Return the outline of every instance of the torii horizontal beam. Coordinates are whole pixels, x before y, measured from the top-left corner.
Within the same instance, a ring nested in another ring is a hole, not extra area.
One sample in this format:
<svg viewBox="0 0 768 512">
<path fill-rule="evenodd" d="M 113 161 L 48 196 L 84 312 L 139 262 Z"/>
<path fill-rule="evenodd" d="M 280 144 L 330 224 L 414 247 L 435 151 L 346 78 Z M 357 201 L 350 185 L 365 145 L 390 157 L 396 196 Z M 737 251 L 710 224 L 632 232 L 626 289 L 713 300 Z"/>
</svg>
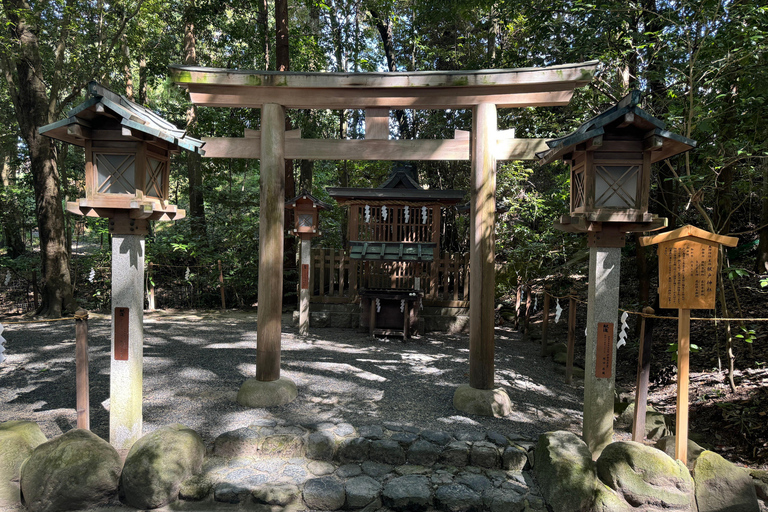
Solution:
<svg viewBox="0 0 768 512">
<path fill-rule="evenodd" d="M 359 109 L 376 107 L 427 109 L 468 108 L 484 103 L 491 103 L 500 107 L 563 106 L 569 102 L 574 89 L 590 82 L 598 61 L 541 68 L 522 68 L 505 70 L 372 73 L 295 73 L 204 68 L 174 65 L 170 67 L 171 78 L 177 84 L 188 88 L 192 102 L 200 106 L 260 108 L 265 103 L 279 104 L 287 108 L 322 109 Z"/>
<path fill-rule="evenodd" d="M 297 130 L 286 131 L 285 146 L 285 155 L 286 159 L 307 160 L 401 160 L 405 161 L 422 160 L 470 160 L 470 139 L 460 132 L 455 139 L 441 140 L 397 140 L 377 139 L 357 140 L 301 139 Z M 216 158 L 238 158 L 257 159 L 261 158 L 260 131 L 248 130 L 245 138 L 203 138 L 205 145 L 205 157 Z M 498 133 L 495 155 L 496 161 L 513 160 L 536 160 L 536 153 L 547 149 L 546 139 L 520 139 L 511 137 L 513 130 Z"/>
</svg>

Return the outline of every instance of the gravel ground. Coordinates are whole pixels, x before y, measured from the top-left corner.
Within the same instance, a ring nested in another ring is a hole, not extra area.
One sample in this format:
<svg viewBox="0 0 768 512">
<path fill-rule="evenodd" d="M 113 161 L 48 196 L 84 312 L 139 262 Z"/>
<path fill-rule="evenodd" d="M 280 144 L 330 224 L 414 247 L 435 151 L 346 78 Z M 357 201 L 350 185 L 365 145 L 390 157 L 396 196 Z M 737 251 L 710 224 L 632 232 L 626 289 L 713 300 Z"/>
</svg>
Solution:
<svg viewBox="0 0 768 512">
<path fill-rule="evenodd" d="M 284 316 L 282 333 L 282 374 L 296 381 L 300 396 L 288 405 L 267 409 L 246 409 L 235 402 L 237 391 L 245 379 L 255 375 L 256 313 L 163 312 L 145 314 L 144 383 L 144 433 L 177 421 L 197 431 L 208 443 L 224 432 L 252 424 L 256 419 L 272 419 L 298 425 L 326 421 L 350 423 L 355 426 L 390 423 L 449 432 L 468 431 L 490 431 L 533 438 L 543 432 L 560 429 L 581 432 L 583 387 L 580 381 L 568 387 L 550 359 L 541 357 L 539 344 L 522 340 L 517 332 L 504 327 L 496 328 L 496 382 L 508 392 L 515 412 L 501 419 L 462 415 L 451 406 L 454 389 L 468 381 L 468 336 L 431 333 L 404 343 L 397 338 L 375 339 L 351 329 L 315 329 L 303 339 Z M 5 326 L 7 360 L 0 365 L 0 421 L 26 419 L 36 421 L 50 438 L 76 427 L 74 350 L 74 322 L 52 322 Z M 91 431 L 108 440 L 110 318 L 102 315 L 92 315 L 89 324 L 91 404 Z"/>
</svg>

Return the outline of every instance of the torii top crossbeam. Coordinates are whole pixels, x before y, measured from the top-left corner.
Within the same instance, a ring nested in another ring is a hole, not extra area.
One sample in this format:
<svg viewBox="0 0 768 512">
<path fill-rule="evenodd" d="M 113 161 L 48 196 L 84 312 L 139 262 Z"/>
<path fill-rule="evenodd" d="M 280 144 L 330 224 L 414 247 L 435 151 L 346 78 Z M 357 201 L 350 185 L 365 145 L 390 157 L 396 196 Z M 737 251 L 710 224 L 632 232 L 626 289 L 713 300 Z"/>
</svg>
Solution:
<svg viewBox="0 0 768 512">
<path fill-rule="evenodd" d="M 597 60 L 584 63 L 535 68 L 470 71 L 435 71 L 376 73 L 310 73 L 251 71 L 172 65 L 170 69 L 171 78 L 177 84 L 187 87 L 192 102 L 200 106 L 260 108 L 264 103 L 280 104 L 287 108 L 316 109 L 347 109 L 381 107 L 427 109 L 468 108 L 483 103 L 492 103 L 500 107 L 562 106 L 568 103 L 575 88 L 585 85 L 591 81 Z"/>
</svg>

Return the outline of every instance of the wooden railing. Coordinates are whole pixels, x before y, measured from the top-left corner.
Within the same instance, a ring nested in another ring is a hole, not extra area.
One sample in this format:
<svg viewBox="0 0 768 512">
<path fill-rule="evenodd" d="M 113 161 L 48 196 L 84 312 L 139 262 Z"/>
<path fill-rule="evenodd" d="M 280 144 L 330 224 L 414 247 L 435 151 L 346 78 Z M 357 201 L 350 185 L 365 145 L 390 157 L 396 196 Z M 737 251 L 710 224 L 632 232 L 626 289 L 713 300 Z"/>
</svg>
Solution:
<svg viewBox="0 0 768 512">
<path fill-rule="evenodd" d="M 316 303 L 347 303 L 358 302 L 358 288 L 416 288 L 416 279 L 419 278 L 419 288 L 425 291 L 424 301 L 426 305 L 467 307 L 469 299 L 469 254 L 443 254 L 434 261 L 418 263 L 362 261 L 349 259 L 347 251 L 336 249 L 313 249 L 311 253 L 310 300 Z"/>
</svg>

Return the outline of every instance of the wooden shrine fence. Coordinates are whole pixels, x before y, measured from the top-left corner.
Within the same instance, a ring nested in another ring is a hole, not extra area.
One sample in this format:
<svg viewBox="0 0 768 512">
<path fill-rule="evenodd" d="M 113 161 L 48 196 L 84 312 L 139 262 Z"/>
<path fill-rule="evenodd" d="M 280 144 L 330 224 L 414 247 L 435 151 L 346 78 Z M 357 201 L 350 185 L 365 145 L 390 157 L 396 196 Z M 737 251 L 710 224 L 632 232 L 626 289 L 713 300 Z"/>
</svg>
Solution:
<svg viewBox="0 0 768 512">
<path fill-rule="evenodd" d="M 423 262 L 419 264 L 398 262 L 383 262 L 350 260 L 347 251 L 339 249 L 312 249 L 311 255 L 310 288 L 310 301 L 314 303 L 357 303 L 359 287 L 380 288 L 415 288 L 415 278 L 420 278 L 420 288 L 425 291 L 424 306 L 457 307 L 469 307 L 469 254 L 454 254 L 444 253 L 431 262 Z"/>
</svg>

